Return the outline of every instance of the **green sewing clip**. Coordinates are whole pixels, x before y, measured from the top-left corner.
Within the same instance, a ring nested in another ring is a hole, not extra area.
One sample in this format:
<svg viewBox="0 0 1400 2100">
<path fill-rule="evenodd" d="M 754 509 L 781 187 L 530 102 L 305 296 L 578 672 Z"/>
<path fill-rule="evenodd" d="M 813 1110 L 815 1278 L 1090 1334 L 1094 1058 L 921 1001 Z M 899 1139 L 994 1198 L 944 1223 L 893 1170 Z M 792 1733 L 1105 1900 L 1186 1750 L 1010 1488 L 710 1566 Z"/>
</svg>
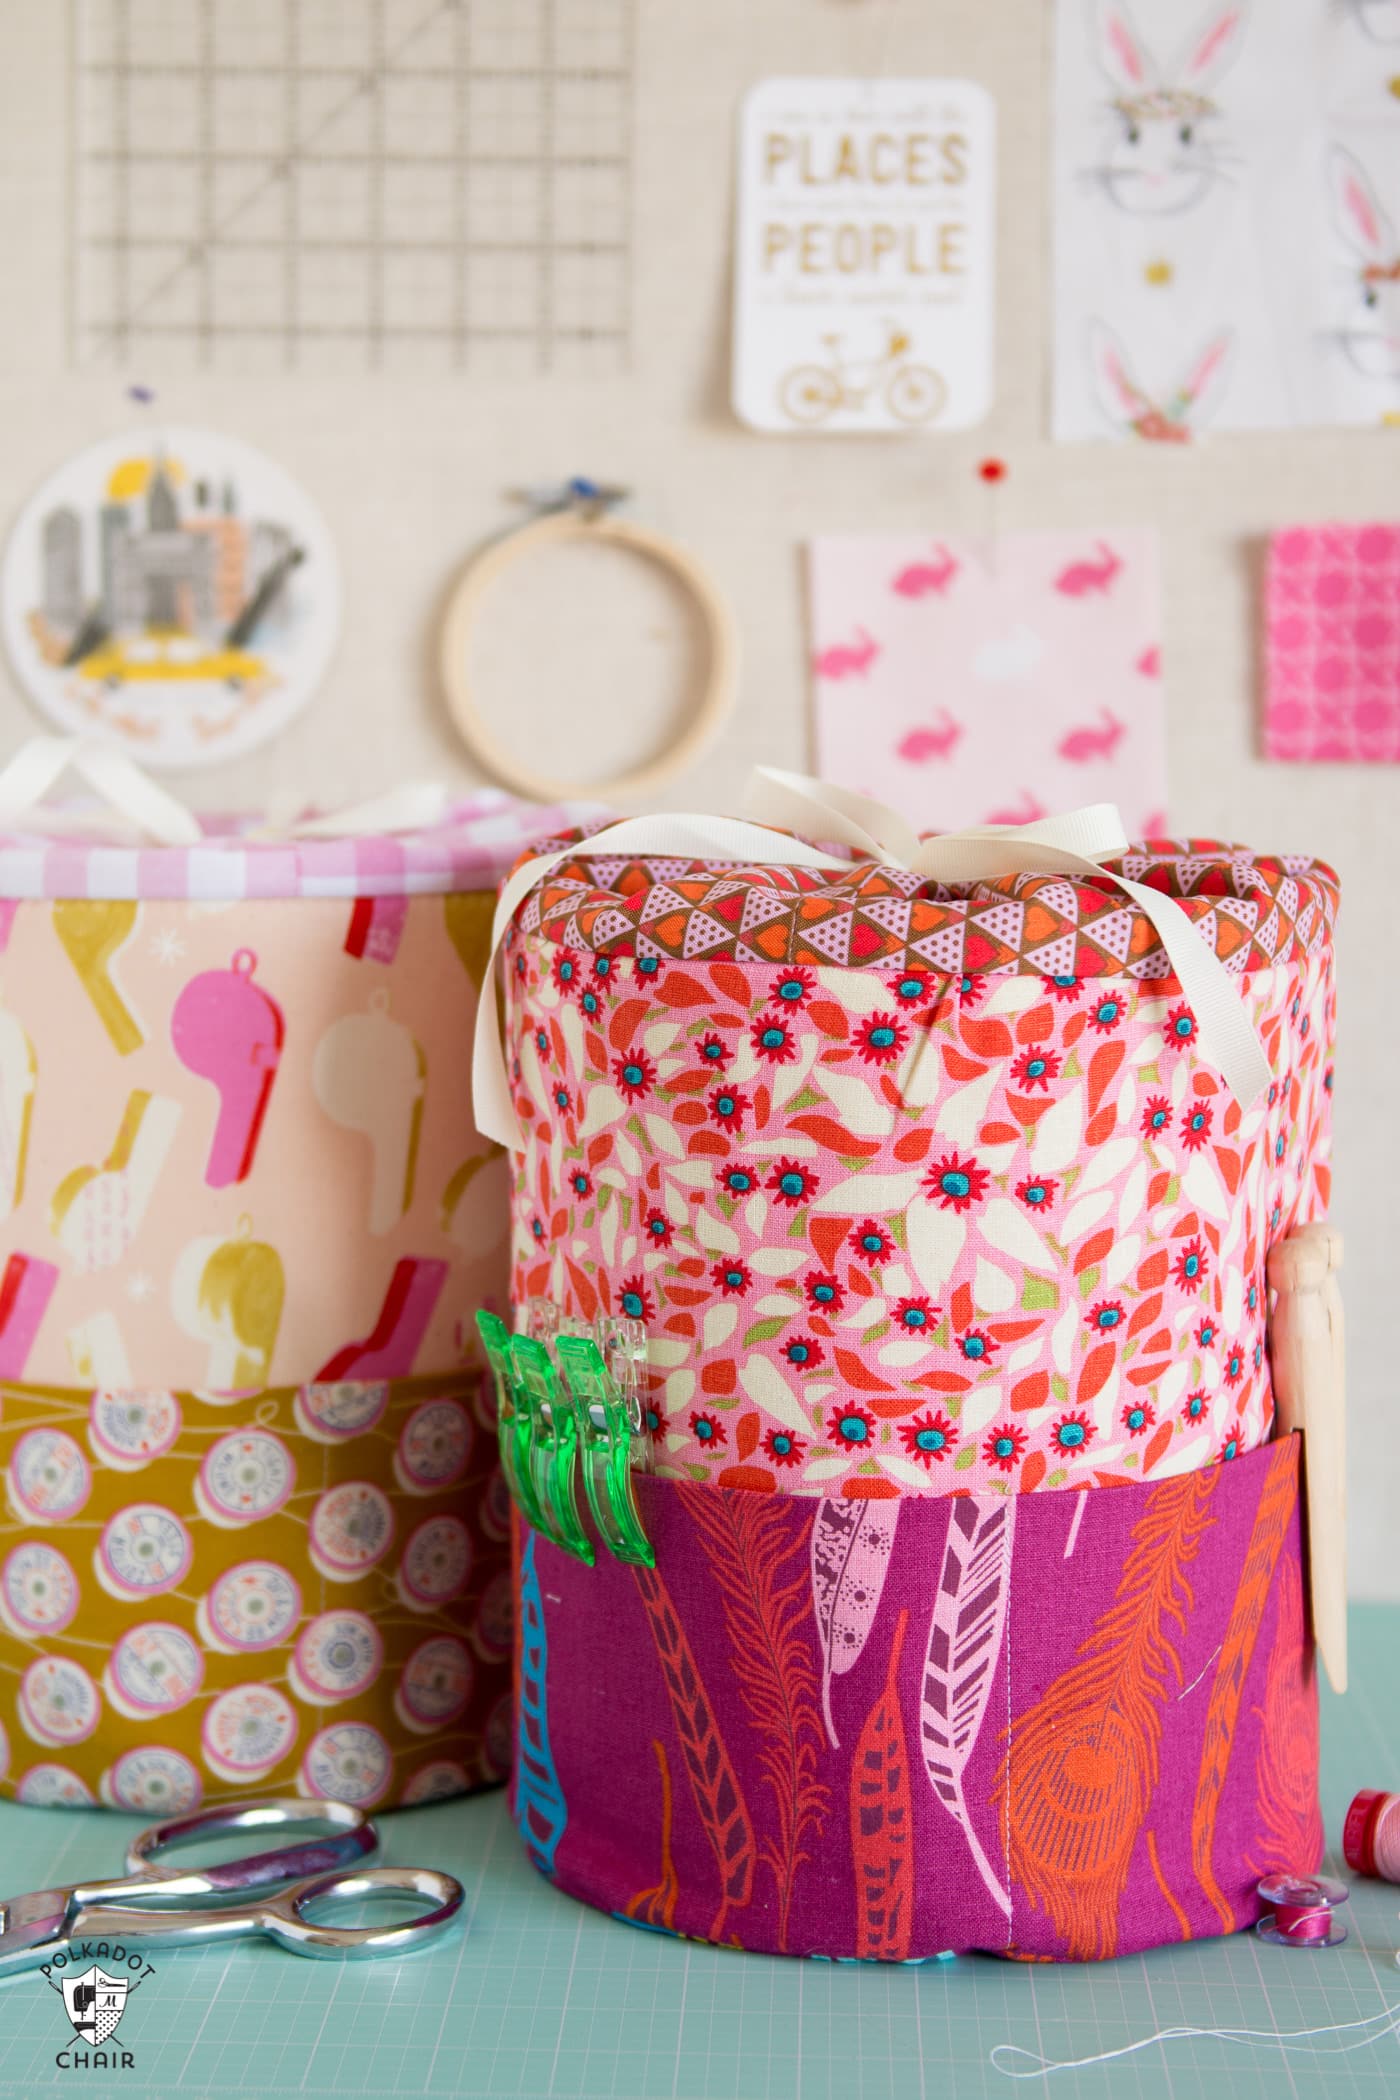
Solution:
<svg viewBox="0 0 1400 2100">
<path fill-rule="evenodd" d="M 574 1335 L 559 1334 L 556 1344 L 557 1356 L 577 1402 L 583 1478 L 588 1503 L 605 1545 L 618 1561 L 652 1568 L 655 1564 L 653 1551 L 643 1529 L 634 1494 L 631 1466 L 633 1425 L 629 1410 L 595 1341 Z"/>
<path fill-rule="evenodd" d="M 528 1408 L 520 1403 L 511 1352 L 511 1336 L 503 1321 L 491 1312 L 477 1311 L 476 1324 L 494 1380 L 497 1400 L 498 1436 L 502 1468 L 511 1496 L 532 1528 L 548 1533 L 548 1526 L 536 1498 L 529 1465 L 530 1425 Z"/>
<path fill-rule="evenodd" d="M 539 1527 L 553 1542 L 591 1566 L 595 1561 L 594 1548 L 583 1530 L 577 1509 L 575 1477 L 580 1437 L 579 1412 L 567 1387 L 561 1382 L 546 1345 L 535 1337 L 518 1335 L 509 1342 L 517 1402 L 528 1417 L 528 1467 L 534 1499 L 542 1513 Z"/>
</svg>

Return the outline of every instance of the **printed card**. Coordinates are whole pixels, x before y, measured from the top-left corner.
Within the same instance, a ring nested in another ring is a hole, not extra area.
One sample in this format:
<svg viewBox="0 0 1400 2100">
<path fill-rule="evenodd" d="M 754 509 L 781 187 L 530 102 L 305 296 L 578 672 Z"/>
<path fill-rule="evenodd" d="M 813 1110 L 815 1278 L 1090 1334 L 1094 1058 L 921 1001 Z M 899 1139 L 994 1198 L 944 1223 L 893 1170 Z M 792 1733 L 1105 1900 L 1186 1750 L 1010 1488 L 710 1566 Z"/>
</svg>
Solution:
<svg viewBox="0 0 1400 2100">
<path fill-rule="evenodd" d="M 968 427 L 983 419 L 991 403 L 995 206 L 995 109 L 985 89 L 961 79 L 788 79 L 762 81 L 749 93 L 742 112 L 736 237 L 733 402 L 740 420 L 763 432 L 909 432 Z"/>
<path fill-rule="evenodd" d="M 995 538 L 821 538 L 808 550 L 818 773 L 893 806 L 920 830 L 952 829 L 985 822 L 1024 823 L 1094 802 L 1116 802 L 1129 837 L 1162 836 L 1167 828 L 1157 537 L 1150 528 L 1112 528 L 1099 532 L 1019 532 Z"/>
</svg>

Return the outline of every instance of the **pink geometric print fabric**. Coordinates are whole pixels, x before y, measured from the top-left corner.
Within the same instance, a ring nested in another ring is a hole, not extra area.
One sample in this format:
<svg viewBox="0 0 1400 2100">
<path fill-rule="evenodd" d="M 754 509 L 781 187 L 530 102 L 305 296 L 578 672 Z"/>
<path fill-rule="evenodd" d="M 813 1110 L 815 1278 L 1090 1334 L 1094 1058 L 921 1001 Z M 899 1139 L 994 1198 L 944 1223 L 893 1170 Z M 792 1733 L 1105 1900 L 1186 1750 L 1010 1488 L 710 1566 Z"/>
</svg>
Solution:
<svg viewBox="0 0 1400 2100">
<path fill-rule="evenodd" d="M 902 963 L 892 970 L 581 955 L 527 933 L 512 948 L 509 1038 L 526 1147 L 516 1181 L 513 1295 L 543 1295 L 589 1319 L 601 1308 L 645 1320 L 654 1375 L 649 1420 L 656 1468 L 679 1478 L 825 1496 L 1033 1490 L 1165 1477 L 1262 1444 L 1274 1414 L 1266 1346 L 1265 1256 L 1273 1241 L 1328 1206 L 1332 1017 L 1331 949 L 1237 980 L 1277 1075 L 1267 1097 L 1243 1112 L 1196 1049 L 1194 1016 L 1173 986 L 1119 976 L 1050 978 L 1025 968 L 960 979 Z"/>
<path fill-rule="evenodd" d="M 991 536 L 822 538 L 809 549 L 810 613 L 818 772 L 896 808 L 914 824 L 952 828 L 988 821 L 1023 822 L 1090 802 L 1114 801 L 1132 838 L 1166 831 L 1165 723 L 1160 654 L 1161 619 L 1155 534 L 1144 527 L 1105 531 L 1016 532 Z"/>
<path fill-rule="evenodd" d="M 1289 529 L 1271 538 L 1266 581 L 1266 642 L 1263 740 L 1265 757 L 1280 761 L 1400 761 L 1400 526 L 1333 524 Z"/>
</svg>

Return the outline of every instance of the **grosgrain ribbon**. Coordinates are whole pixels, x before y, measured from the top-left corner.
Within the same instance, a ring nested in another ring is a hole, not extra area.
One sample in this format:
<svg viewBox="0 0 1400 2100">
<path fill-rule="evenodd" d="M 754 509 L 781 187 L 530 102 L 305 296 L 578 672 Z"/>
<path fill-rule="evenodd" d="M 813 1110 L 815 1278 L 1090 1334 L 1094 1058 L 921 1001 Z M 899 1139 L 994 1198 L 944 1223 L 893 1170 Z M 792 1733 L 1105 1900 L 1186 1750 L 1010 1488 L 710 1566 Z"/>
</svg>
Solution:
<svg viewBox="0 0 1400 2100">
<path fill-rule="evenodd" d="M 523 862 L 501 890 L 492 926 L 491 964 L 520 905 L 555 868 L 584 852 L 589 858 L 617 854 L 847 869 L 850 864 L 771 827 L 788 826 L 847 846 L 882 865 L 902 868 L 942 883 L 967 883 L 1020 873 L 1107 876 L 1150 920 L 1196 1018 L 1201 1047 L 1243 1107 L 1250 1106 L 1271 1081 L 1271 1068 L 1234 981 L 1212 949 L 1204 943 L 1179 901 L 1101 865 L 1130 847 L 1117 810 L 1106 803 L 1021 826 L 982 826 L 921 841 L 899 814 L 872 800 L 802 775 L 757 767 L 746 800 L 758 822 L 693 814 L 633 818 L 591 835 L 586 842 Z M 478 1129 L 510 1150 L 522 1150 L 524 1142 L 507 1076 L 493 1000 L 483 999 L 478 1007 L 473 1058 L 473 1109 Z"/>
<path fill-rule="evenodd" d="M 270 824 L 232 838 L 209 839 L 195 813 L 161 787 L 126 753 L 90 738 L 40 736 L 30 739 L 0 772 L 0 830 L 27 829 L 67 835 L 92 831 L 92 812 L 43 808 L 46 799 L 69 769 L 80 777 L 120 819 L 145 838 L 164 846 L 185 847 L 214 844 L 239 846 L 260 840 L 334 838 L 350 835 L 391 834 L 432 828 L 443 821 L 453 801 L 452 790 L 442 782 L 413 782 L 337 811 L 282 824 Z"/>
</svg>

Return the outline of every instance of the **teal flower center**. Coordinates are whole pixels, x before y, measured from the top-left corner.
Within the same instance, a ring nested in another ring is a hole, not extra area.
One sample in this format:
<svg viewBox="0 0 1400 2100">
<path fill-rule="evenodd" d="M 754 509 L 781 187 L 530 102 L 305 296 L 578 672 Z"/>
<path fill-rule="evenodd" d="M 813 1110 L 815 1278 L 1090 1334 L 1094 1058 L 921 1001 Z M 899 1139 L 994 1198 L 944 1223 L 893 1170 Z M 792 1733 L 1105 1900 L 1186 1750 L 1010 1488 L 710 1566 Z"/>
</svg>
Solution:
<svg viewBox="0 0 1400 2100">
<path fill-rule="evenodd" d="M 828 1304 L 834 1301 L 835 1293 L 834 1287 L 828 1283 L 823 1282 L 815 1284 L 812 1288 L 811 1295 L 814 1301 L 820 1304 Z"/>
<path fill-rule="evenodd" d="M 706 1442 L 712 1440 L 714 1433 L 714 1426 L 709 1420 L 702 1418 L 697 1422 L 695 1432 L 698 1440 Z"/>
<path fill-rule="evenodd" d="M 660 1216 L 654 1216 L 648 1220 L 648 1231 L 654 1238 L 663 1239 L 668 1235 L 668 1222 Z"/>
<path fill-rule="evenodd" d="M 763 1030 L 760 1038 L 762 1046 L 767 1049 L 777 1049 L 783 1047 L 787 1039 L 787 1032 L 782 1026 L 772 1025 Z"/>
<path fill-rule="evenodd" d="M 743 1287 L 745 1280 L 744 1272 L 740 1269 L 731 1268 L 725 1272 L 725 1282 L 727 1286 L 736 1289 Z"/>
<path fill-rule="evenodd" d="M 799 1197 L 805 1190 L 805 1177 L 801 1172 L 791 1171 L 780 1176 L 780 1192 L 786 1196 Z"/>
<path fill-rule="evenodd" d="M 965 1338 L 962 1345 L 965 1357 L 976 1359 L 983 1358 L 986 1354 L 987 1344 L 983 1337 L 976 1335 L 972 1335 Z"/>
<path fill-rule="evenodd" d="M 869 1426 L 862 1416 L 848 1415 L 840 1418 L 839 1427 L 841 1436 L 848 1442 L 862 1443 L 868 1440 Z"/>
<path fill-rule="evenodd" d="M 1106 1025 L 1116 1020 L 1120 1011 L 1119 1002 L 1111 999 L 1101 1002 L 1096 1009 L 1096 1019 L 1101 1023 Z"/>
<path fill-rule="evenodd" d="M 888 1026 L 877 1026 L 870 1031 L 869 1041 L 872 1048 L 887 1049 L 893 1047 L 897 1040 L 895 1028 Z"/>
<path fill-rule="evenodd" d="M 804 1343 L 799 1341 L 790 1343 L 786 1352 L 790 1361 L 796 1365 L 802 1365 L 808 1362 L 810 1358 L 810 1348 Z"/>
<path fill-rule="evenodd" d="M 805 985 L 799 980 L 790 980 L 783 981 L 779 989 L 779 996 L 784 1000 L 791 1003 L 800 1001 L 804 995 Z"/>
<path fill-rule="evenodd" d="M 930 1452 L 938 1452 L 946 1448 L 947 1440 L 945 1432 L 938 1428 L 930 1427 L 918 1432 L 916 1438 L 917 1448 Z"/>
<path fill-rule="evenodd" d="M 1025 1199 L 1028 1204 L 1037 1205 L 1044 1203 L 1046 1199 L 1046 1190 L 1043 1184 L 1033 1184 L 1025 1190 Z"/>
<path fill-rule="evenodd" d="M 732 1117 L 736 1112 L 736 1105 L 734 1097 L 728 1094 L 721 1094 L 716 1101 L 716 1113 L 723 1117 Z"/>
<path fill-rule="evenodd" d="M 918 1307 L 907 1307 L 900 1316 L 904 1325 L 911 1329 L 920 1329 L 927 1326 L 927 1316 L 923 1309 Z"/>
<path fill-rule="evenodd" d="M 643 1315 L 644 1309 L 643 1301 L 639 1293 L 629 1291 L 622 1294 L 622 1306 L 625 1315 L 630 1318 L 640 1319 Z"/>
<path fill-rule="evenodd" d="M 1002 1435 L 995 1438 L 993 1447 L 995 1455 L 1000 1458 L 1008 1458 L 1014 1455 L 1015 1447 L 1014 1439 L 1008 1435 Z"/>
<path fill-rule="evenodd" d="M 1146 1425 L 1146 1418 L 1145 1411 L 1140 1407 L 1134 1407 L 1129 1412 L 1127 1419 L 1127 1425 L 1131 1431 L 1141 1430 Z"/>
<path fill-rule="evenodd" d="M 866 1233 L 861 1237 L 861 1249 L 868 1254 L 877 1254 L 883 1251 L 884 1244 L 883 1235 Z"/>
<path fill-rule="evenodd" d="M 636 1063 L 629 1063 L 624 1068 L 624 1079 L 630 1087 L 638 1087 L 644 1082 L 644 1069 Z"/>
<path fill-rule="evenodd" d="M 717 1042 L 706 1042 L 702 1047 L 702 1055 L 712 1061 L 716 1061 L 724 1057 L 723 1045 Z"/>
<path fill-rule="evenodd" d="M 1178 1017 L 1174 1025 L 1174 1032 L 1179 1039 L 1188 1039 L 1195 1033 L 1195 1022 L 1188 1016 L 1183 1016 Z"/>
<path fill-rule="evenodd" d="M 1200 1272 L 1201 1264 L 1201 1259 L 1199 1255 L 1192 1253 L 1185 1257 L 1183 1265 L 1184 1275 L 1190 1280 L 1197 1278 Z"/>
<path fill-rule="evenodd" d="M 782 1457 L 792 1454 L 793 1441 L 791 1436 L 784 1432 L 778 1432 L 773 1435 L 771 1448 L 775 1456 Z"/>
<path fill-rule="evenodd" d="M 901 980 L 897 988 L 898 996 L 907 1000 L 917 1000 L 924 992 L 924 980 L 916 977 L 907 977 Z"/>
<path fill-rule="evenodd" d="M 944 1193 L 952 1197 L 961 1199 L 967 1197 L 971 1190 L 971 1181 L 967 1173 L 959 1170 L 947 1170 L 940 1176 L 940 1186 Z"/>
<path fill-rule="evenodd" d="M 1083 1444 L 1086 1432 L 1081 1424 L 1074 1422 L 1065 1422 L 1056 1432 L 1057 1442 L 1064 1448 L 1074 1448 Z"/>
</svg>

